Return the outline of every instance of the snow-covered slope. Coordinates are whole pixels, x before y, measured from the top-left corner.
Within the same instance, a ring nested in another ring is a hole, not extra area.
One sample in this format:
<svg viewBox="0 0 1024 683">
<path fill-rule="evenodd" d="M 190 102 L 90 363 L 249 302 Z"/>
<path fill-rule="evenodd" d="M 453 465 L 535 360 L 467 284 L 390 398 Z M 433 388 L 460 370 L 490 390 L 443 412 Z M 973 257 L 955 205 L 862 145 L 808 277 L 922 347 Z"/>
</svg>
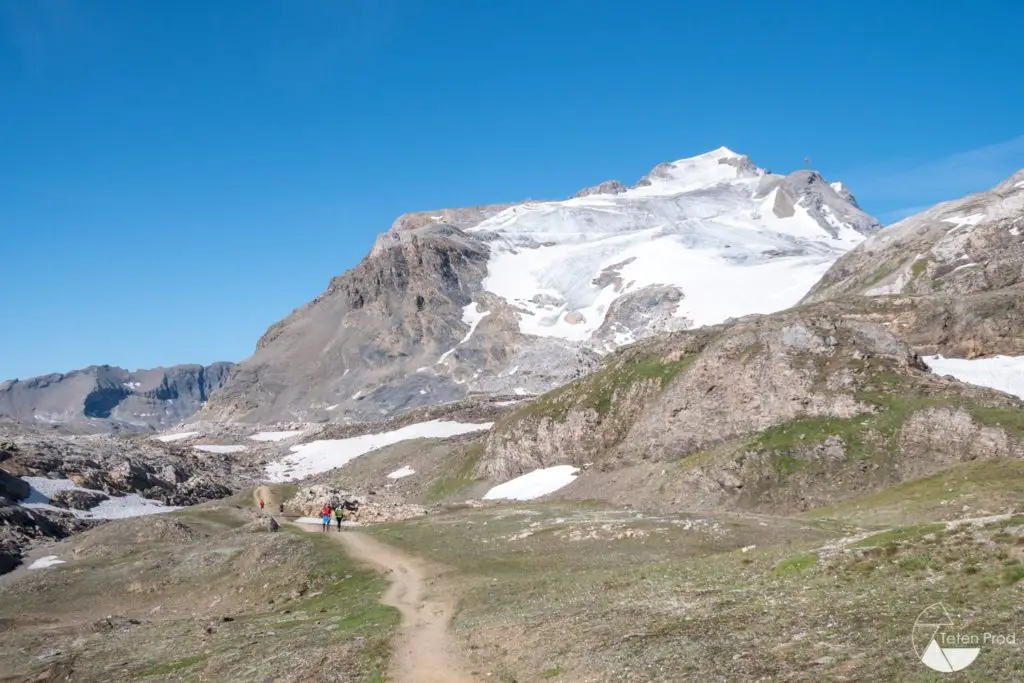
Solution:
<svg viewBox="0 0 1024 683">
<path fill-rule="evenodd" d="M 326 292 L 267 331 L 252 358 L 243 362 L 198 418 L 261 421 L 375 421 L 412 408 L 458 400 L 474 393 L 520 396 L 541 393 L 589 372 L 604 353 L 655 333 L 713 323 L 752 313 L 768 313 L 794 305 L 837 259 L 881 226 L 860 210 L 846 188 L 807 170 L 784 176 L 763 171 L 745 157 L 722 147 L 709 153 L 658 166 L 631 188 L 613 180 L 582 190 L 570 199 L 428 211 L 400 216 L 357 267 L 332 280 Z"/>
<path fill-rule="evenodd" d="M 877 226 L 817 176 L 807 173 L 819 204 L 779 176 L 772 176 L 724 147 L 707 154 L 662 165 L 633 189 L 613 194 L 594 194 L 556 202 L 530 203 L 510 207 L 465 231 L 491 244 L 491 255 L 483 288 L 521 309 L 519 328 L 523 334 L 586 342 L 600 330 L 615 300 L 653 286 L 676 288 L 680 297 L 666 326 L 709 325 L 744 314 L 773 312 L 795 304 L 839 256 L 863 240 Z M 635 339 L 641 331 L 622 324 L 621 334 L 601 344 L 602 348 Z"/>
</svg>

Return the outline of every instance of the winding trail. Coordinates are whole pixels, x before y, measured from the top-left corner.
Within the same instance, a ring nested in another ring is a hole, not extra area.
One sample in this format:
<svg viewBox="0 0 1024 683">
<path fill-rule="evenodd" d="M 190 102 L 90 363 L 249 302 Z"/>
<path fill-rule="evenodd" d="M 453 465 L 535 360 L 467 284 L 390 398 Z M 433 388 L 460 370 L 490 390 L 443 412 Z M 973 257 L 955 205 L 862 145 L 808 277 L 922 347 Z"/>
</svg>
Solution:
<svg viewBox="0 0 1024 683">
<path fill-rule="evenodd" d="M 449 596 L 440 593 L 427 595 L 425 588 L 437 573 L 424 561 L 363 534 L 347 531 L 331 534 L 331 538 L 342 544 L 351 557 L 384 572 L 391 585 L 380 602 L 398 609 L 402 617 L 400 630 L 391 664 L 391 674 L 396 683 L 470 683 L 477 680 L 468 673 L 458 654 L 458 648 L 450 637 L 448 626 L 453 614 L 453 602 Z"/>
<path fill-rule="evenodd" d="M 399 683 L 475 683 L 478 679 L 470 675 L 448 630 L 454 610 L 454 600 L 450 594 L 437 590 L 427 593 L 427 586 L 434 586 L 438 571 L 425 561 L 368 536 L 353 531 L 333 532 L 328 537 L 343 546 L 346 553 L 356 561 L 370 566 L 385 575 L 391 585 L 380 601 L 399 610 L 401 623 L 390 664 L 389 680 Z M 254 504 L 262 497 L 268 512 L 276 512 L 279 501 L 271 488 L 264 485 L 253 490 Z M 319 527 L 297 524 L 306 532 L 321 533 Z"/>
</svg>

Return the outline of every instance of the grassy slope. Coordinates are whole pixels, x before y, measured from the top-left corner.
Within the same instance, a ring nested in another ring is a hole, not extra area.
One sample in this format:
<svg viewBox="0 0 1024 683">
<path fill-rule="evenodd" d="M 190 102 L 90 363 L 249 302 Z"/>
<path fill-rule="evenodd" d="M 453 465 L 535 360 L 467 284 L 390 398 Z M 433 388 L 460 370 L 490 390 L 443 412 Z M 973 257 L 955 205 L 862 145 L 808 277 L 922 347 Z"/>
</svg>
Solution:
<svg viewBox="0 0 1024 683">
<path fill-rule="evenodd" d="M 454 627 L 486 672 L 501 681 L 583 680 L 634 681 L 736 680 L 938 680 L 914 658 L 911 630 L 919 612 L 939 599 L 964 619 L 964 632 L 1013 630 L 1019 618 L 1024 552 L 1024 519 L 936 534 L 937 526 L 878 532 L 873 538 L 832 548 L 836 537 L 849 533 L 838 526 L 750 516 L 705 518 L 709 528 L 684 517 L 635 519 L 631 514 L 566 504 L 523 504 L 509 508 L 456 512 L 437 519 L 376 528 L 380 538 L 455 567 L 463 593 Z M 1005 680 L 1019 663 L 1018 649 L 991 647 L 964 676 L 963 680 Z"/>
<path fill-rule="evenodd" d="M 82 550 L 68 564 L 29 576 L 0 590 L 0 623 L 6 628 L 0 651 L 0 677 L 42 673 L 49 667 L 70 666 L 81 680 L 324 680 L 379 681 L 389 653 L 389 640 L 398 621 L 397 611 L 377 604 L 386 586 L 384 579 L 353 564 L 331 540 L 286 526 L 275 535 L 249 525 L 236 509 L 212 506 L 170 515 L 158 524 L 180 522 L 175 537 L 154 535 L 136 520 L 107 524 L 70 542 Z M 108 629 L 96 621 L 114 614 L 114 626 Z"/>
</svg>

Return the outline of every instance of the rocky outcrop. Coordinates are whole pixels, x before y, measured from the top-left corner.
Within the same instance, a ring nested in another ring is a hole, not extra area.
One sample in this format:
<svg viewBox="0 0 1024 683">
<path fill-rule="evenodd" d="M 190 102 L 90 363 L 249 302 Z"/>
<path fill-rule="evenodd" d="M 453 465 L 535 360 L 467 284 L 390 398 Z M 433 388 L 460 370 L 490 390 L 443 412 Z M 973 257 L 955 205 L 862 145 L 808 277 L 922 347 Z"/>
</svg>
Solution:
<svg viewBox="0 0 1024 683">
<path fill-rule="evenodd" d="M 16 502 L 29 497 L 30 491 L 29 485 L 18 477 L 13 476 L 3 469 L 0 469 L 0 497 L 4 497 L 11 501 Z"/>
<path fill-rule="evenodd" d="M 262 475 L 261 463 L 224 454 L 197 452 L 187 445 L 160 442 L 135 435 L 125 436 L 107 435 L 59 436 L 26 428 L 0 428 L 0 441 L 5 443 L 4 470 L 17 477 L 31 476 L 70 480 L 79 487 L 117 496 L 133 493 L 171 505 L 190 505 L 226 496 L 250 485 Z"/>
<path fill-rule="evenodd" d="M 34 543 L 45 540 L 59 540 L 93 526 L 95 521 L 79 519 L 70 514 L 51 511 L 35 510 L 3 503 L 0 497 L 0 574 L 6 573 L 18 566 L 26 549 Z"/>
<path fill-rule="evenodd" d="M 609 180 L 587 188 L 582 189 L 573 196 L 575 198 L 580 198 L 594 195 L 607 194 L 621 194 L 629 189 L 617 180 Z"/>
<path fill-rule="evenodd" d="M 839 259 L 803 299 L 806 304 L 847 295 L 877 296 L 889 294 L 962 296 L 995 291 L 1024 283 L 1024 170 L 992 189 L 960 200 L 943 203 L 882 230 Z"/>
<path fill-rule="evenodd" d="M 293 497 L 284 503 L 286 512 L 307 517 L 319 517 L 323 504 L 340 505 L 345 502 L 354 503 L 359 507 L 355 512 L 346 511 L 346 520 L 366 524 L 394 522 L 426 515 L 428 511 L 423 506 L 406 503 L 402 497 L 374 490 L 357 493 L 326 485 L 315 485 L 299 489 Z"/>
<path fill-rule="evenodd" d="M 24 424 L 42 426 L 66 433 L 98 433 L 116 431 L 149 431 L 165 429 L 192 415 L 226 382 L 231 367 L 231 363 L 216 363 L 209 366 L 185 365 L 130 372 L 121 368 L 106 366 L 94 366 L 64 374 L 54 374 L 22 380 L 11 380 L 0 383 L 0 415 Z"/>
<path fill-rule="evenodd" d="M 560 496 L 606 499 L 649 507 L 778 510 L 804 510 L 930 474 L 957 463 L 980 458 L 1024 457 L 1024 430 L 1018 417 L 1024 403 L 1010 396 L 933 376 L 910 348 L 883 325 L 827 305 L 738 320 L 729 324 L 647 340 L 611 355 L 595 373 L 520 408 L 494 427 L 477 474 L 500 482 L 540 467 L 569 463 L 584 471 Z"/>
<path fill-rule="evenodd" d="M 443 224 L 409 228 L 382 236 L 368 257 L 353 270 L 332 280 L 325 293 L 271 328 L 258 343 L 256 353 L 233 371 L 230 383 L 217 394 L 199 418 L 259 421 L 290 419 L 309 422 L 338 410 L 360 420 L 380 419 L 382 414 L 458 399 L 466 393 L 452 378 L 433 372 L 417 372 L 417 368 L 430 369 L 446 351 L 457 345 L 470 327 L 462 321 L 464 312 L 486 271 L 487 247 L 463 235 L 458 229 Z M 501 357 L 505 350 L 497 346 L 485 349 L 486 354 Z"/>
<path fill-rule="evenodd" d="M 104 501 L 109 499 L 108 495 L 94 491 L 70 490 L 56 492 L 50 499 L 50 503 L 55 506 L 79 510 L 89 510 Z"/>
</svg>

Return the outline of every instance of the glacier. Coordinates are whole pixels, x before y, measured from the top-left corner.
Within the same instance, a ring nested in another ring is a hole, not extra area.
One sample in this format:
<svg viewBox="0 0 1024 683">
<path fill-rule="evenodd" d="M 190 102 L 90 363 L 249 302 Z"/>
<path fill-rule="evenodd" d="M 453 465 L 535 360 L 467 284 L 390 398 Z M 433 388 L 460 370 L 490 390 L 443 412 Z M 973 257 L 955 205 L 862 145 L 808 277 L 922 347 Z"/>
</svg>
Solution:
<svg viewBox="0 0 1024 683">
<path fill-rule="evenodd" d="M 815 174 L 807 173 L 809 186 L 818 181 L 814 194 L 802 194 L 787 177 L 773 175 L 753 165 L 747 158 L 723 147 L 706 154 L 661 165 L 634 187 L 610 194 L 586 194 L 562 201 L 532 202 L 510 206 L 465 231 L 490 245 L 491 255 L 483 288 L 518 308 L 520 333 L 586 343 L 601 328 L 614 301 L 652 286 L 675 288 L 682 294 L 673 314 L 679 327 L 702 326 L 753 313 L 771 313 L 794 305 L 841 255 L 858 244 L 878 225 L 838 193 L 839 184 L 828 184 Z M 615 336 L 620 344 L 639 337 L 635 330 Z M 840 214 L 860 213 L 859 222 L 843 221 Z M 820 219 L 811 214 L 811 202 L 817 198 Z"/>
</svg>

